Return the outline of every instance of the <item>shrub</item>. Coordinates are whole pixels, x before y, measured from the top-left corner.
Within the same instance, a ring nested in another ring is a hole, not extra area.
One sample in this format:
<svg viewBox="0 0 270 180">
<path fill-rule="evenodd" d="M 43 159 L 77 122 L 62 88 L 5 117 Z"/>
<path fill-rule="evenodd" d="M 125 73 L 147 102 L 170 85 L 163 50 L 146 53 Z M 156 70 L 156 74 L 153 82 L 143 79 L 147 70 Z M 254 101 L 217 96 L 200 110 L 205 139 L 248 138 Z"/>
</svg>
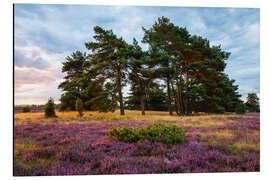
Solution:
<svg viewBox="0 0 270 180">
<path fill-rule="evenodd" d="M 244 114 L 246 112 L 246 108 L 244 104 L 242 103 L 241 103 L 237 105 L 235 109 L 235 112 L 238 114 Z"/>
<path fill-rule="evenodd" d="M 81 99 L 77 98 L 75 107 L 79 114 L 79 117 L 82 117 L 83 115 L 83 101 L 82 103 Z"/>
<path fill-rule="evenodd" d="M 25 113 L 30 112 L 30 107 L 28 106 L 26 106 L 22 108 L 22 112 Z"/>
<path fill-rule="evenodd" d="M 56 117 L 55 110 L 55 106 L 54 102 L 52 98 L 49 98 L 48 102 L 46 103 L 44 109 L 45 113 L 45 117 L 48 117 L 46 118 L 51 117 Z"/>
<path fill-rule="evenodd" d="M 126 127 L 128 126 L 123 126 L 119 128 L 115 128 L 111 127 L 110 131 L 110 135 L 116 138 L 120 141 L 131 143 L 132 142 L 136 142 L 140 140 L 140 139 L 145 140 L 149 140 L 153 142 L 162 142 L 166 144 L 178 144 L 184 142 L 185 130 L 180 127 L 173 125 L 156 124 L 152 124 L 141 128 L 143 127 L 131 128 Z"/>
<path fill-rule="evenodd" d="M 217 105 L 214 111 L 215 113 L 219 114 L 223 114 L 225 112 L 225 108 L 221 106 Z"/>
</svg>

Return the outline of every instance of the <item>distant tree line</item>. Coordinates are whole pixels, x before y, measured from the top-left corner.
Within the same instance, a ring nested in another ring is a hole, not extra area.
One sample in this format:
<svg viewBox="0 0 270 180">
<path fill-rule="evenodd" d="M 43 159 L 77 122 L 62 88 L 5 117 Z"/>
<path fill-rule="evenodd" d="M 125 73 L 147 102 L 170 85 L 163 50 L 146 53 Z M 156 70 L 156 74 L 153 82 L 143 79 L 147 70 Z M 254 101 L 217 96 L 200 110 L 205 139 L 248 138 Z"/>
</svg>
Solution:
<svg viewBox="0 0 270 180">
<path fill-rule="evenodd" d="M 94 41 L 84 43 L 89 53 L 77 51 L 68 56 L 63 64 L 62 72 L 66 74 L 63 81 L 58 87 L 64 91 L 60 99 L 61 103 L 60 110 L 75 110 L 76 100 L 81 99 L 84 110 L 110 111 L 114 111 L 119 107 L 121 115 L 125 114 L 124 109 L 140 109 L 144 116 L 146 110 L 160 110 L 167 111 L 172 115 L 174 111 L 177 115 L 185 115 L 195 112 L 205 112 L 214 113 L 233 112 L 239 104 L 243 104 L 237 91 L 238 87 L 224 72 L 226 65 L 225 60 L 229 59 L 230 53 L 222 50 L 220 45 L 216 46 L 210 46 L 209 40 L 200 36 L 190 34 L 187 29 L 174 25 L 167 17 L 160 17 L 151 28 L 147 29 L 143 27 L 144 35 L 142 42 L 148 45 L 148 49 L 144 50 L 139 46 L 138 41 L 134 38 L 133 43 L 129 44 L 121 37 L 117 37 L 112 30 L 105 30 L 98 26 L 94 27 Z M 123 88 L 128 84 L 131 86 L 129 97 L 123 98 Z"/>
</svg>

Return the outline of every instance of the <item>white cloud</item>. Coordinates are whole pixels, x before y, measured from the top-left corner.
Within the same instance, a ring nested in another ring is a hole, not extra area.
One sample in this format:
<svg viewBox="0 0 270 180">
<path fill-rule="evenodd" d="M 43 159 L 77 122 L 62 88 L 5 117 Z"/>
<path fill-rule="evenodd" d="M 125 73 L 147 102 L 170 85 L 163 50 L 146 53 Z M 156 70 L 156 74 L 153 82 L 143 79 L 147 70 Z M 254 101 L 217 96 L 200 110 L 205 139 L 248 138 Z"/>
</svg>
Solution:
<svg viewBox="0 0 270 180">
<path fill-rule="evenodd" d="M 247 26 L 247 30 L 244 36 L 245 40 L 250 41 L 250 43 L 257 45 L 259 45 L 260 39 L 260 28 L 259 23 L 253 23 L 255 24 L 251 24 Z"/>
<path fill-rule="evenodd" d="M 260 72 L 260 68 L 258 67 L 244 67 L 246 68 L 238 69 L 237 71 L 231 72 L 236 76 L 243 76 L 241 77 L 248 75 L 252 74 L 250 75 L 259 74 Z"/>
<path fill-rule="evenodd" d="M 59 84 L 59 79 L 55 78 L 53 73 L 46 71 L 34 70 L 33 68 L 29 69 L 24 68 L 22 71 L 22 69 L 18 70 L 17 66 L 15 69 L 15 95 L 14 93 L 15 104 L 24 104 L 30 102 L 34 103 L 35 104 L 44 104 L 48 99 L 50 97 L 54 98 L 55 102 L 57 102 L 61 94 L 61 91 L 57 88 Z"/>
<path fill-rule="evenodd" d="M 15 94 L 15 104 L 24 104 L 24 102 L 30 102 L 34 99 L 36 100 L 32 102 L 41 103 L 45 103 L 49 97 L 53 97 L 57 101 L 59 98 L 61 93 L 57 88 L 64 75 L 61 73 L 62 63 L 65 59 L 66 56 L 70 54 L 70 52 L 62 53 L 52 53 L 38 47 L 30 43 L 25 46 L 15 46 L 15 50 L 19 51 L 29 58 L 33 58 L 40 57 L 50 65 L 46 68 L 40 69 L 33 67 L 26 67 L 28 66 L 20 67 L 15 65 L 14 69 L 15 73 L 15 80 L 14 84 Z"/>
<path fill-rule="evenodd" d="M 240 52 L 243 48 L 241 47 L 236 47 L 229 49 L 229 53 L 230 52 L 233 54 Z"/>
</svg>

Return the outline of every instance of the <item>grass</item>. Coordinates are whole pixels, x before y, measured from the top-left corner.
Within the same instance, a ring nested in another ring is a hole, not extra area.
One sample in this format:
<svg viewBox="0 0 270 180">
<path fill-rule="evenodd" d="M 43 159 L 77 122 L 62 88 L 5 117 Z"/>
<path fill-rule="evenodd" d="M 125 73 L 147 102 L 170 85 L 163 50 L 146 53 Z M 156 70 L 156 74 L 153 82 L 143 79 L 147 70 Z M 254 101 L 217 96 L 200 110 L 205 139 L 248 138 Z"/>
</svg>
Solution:
<svg viewBox="0 0 270 180">
<path fill-rule="evenodd" d="M 207 138 L 209 136 L 215 136 L 217 140 L 226 139 L 232 139 L 234 137 L 235 133 L 235 132 L 236 131 L 232 130 L 224 129 L 226 130 L 211 131 L 204 133 L 202 135 L 203 138 Z"/>
<path fill-rule="evenodd" d="M 217 114 L 209 115 L 205 115 L 183 116 L 179 116 L 175 115 L 171 116 L 167 112 L 159 111 L 146 111 L 146 115 L 142 116 L 140 111 L 136 111 L 126 110 L 124 116 L 120 116 L 119 111 L 105 113 L 101 112 L 93 111 L 88 111 L 84 112 L 84 116 L 82 118 L 78 118 L 78 114 L 76 111 L 62 112 L 56 112 L 57 118 L 52 118 L 44 119 L 44 113 L 19 113 L 14 115 L 17 124 L 30 122 L 49 123 L 88 123 L 92 120 L 107 120 L 112 121 L 116 120 L 125 121 L 133 120 L 138 121 L 153 121 L 151 122 L 161 121 L 180 122 L 184 123 L 184 126 L 201 127 L 208 127 L 216 125 L 218 126 L 225 124 L 221 119 L 226 119 L 238 116 L 234 114 L 230 114 L 216 115 Z"/>
<path fill-rule="evenodd" d="M 232 145 L 233 147 L 233 148 L 241 150 L 241 148 L 246 147 L 252 148 L 258 150 L 260 149 L 260 145 L 259 142 L 255 143 L 251 143 L 240 141 L 241 142 L 237 142 Z"/>
</svg>

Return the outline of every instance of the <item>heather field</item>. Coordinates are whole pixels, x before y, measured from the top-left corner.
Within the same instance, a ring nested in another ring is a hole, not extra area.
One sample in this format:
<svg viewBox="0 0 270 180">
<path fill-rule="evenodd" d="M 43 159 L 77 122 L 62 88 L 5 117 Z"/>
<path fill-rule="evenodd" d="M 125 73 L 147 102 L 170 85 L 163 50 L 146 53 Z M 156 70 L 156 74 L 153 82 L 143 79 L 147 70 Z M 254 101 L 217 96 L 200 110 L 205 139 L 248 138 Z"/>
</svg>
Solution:
<svg viewBox="0 0 270 180">
<path fill-rule="evenodd" d="M 114 113 L 85 112 L 83 118 L 78 118 L 76 112 L 57 112 L 57 118 L 44 118 L 44 113 L 19 113 L 14 115 L 14 176 L 62 175 L 83 175 L 106 174 L 134 174 L 157 173 L 185 173 L 208 172 L 249 172 L 260 171 L 260 120 L 259 113 L 247 113 L 243 115 L 230 114 L 220 115 L 169 116 L 167 112 L 152 111 L 147 111 L 145 117 L 141 116 L 139 111 L 126 111 L 126 116 L 120 116 L 118 111 Z M 184 128 L 186 132 L 183 143 L 175 145 L 166 144 L 144 140 L 132 143 L 127 143 L 121 142 L 109 135 L 110 126 L 117 127 L 124 125 L 128 127 L 143 127 L 153 123 L 172 124 Z"/>
</svg>

